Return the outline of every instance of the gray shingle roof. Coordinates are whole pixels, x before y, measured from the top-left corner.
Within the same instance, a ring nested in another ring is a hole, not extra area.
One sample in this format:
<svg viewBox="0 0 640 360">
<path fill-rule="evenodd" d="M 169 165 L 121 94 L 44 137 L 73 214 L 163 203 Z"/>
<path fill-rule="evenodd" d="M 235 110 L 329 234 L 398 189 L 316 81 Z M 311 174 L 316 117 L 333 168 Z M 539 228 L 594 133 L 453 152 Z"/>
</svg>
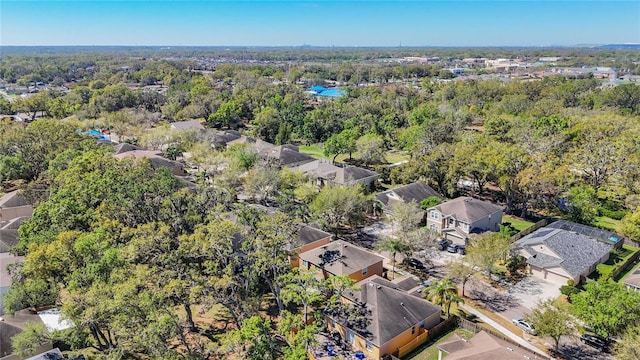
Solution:
<svg viewBox="0 0 640 360">
<path fill-rule="evenodd" d="M 317 178 L 325 179 L 339 185 L 350 185 L 355 183 L 360 180 L 368 178 L 377 178 L 378 174 L 373 171 L 353 166 L 344 167 L 340 167 L 321 160 L 316 160 L 299 166 L 293 167 L 292 170 L 304 172 L 310 176 Z"/>
<path fill-rule="evenodd" d="M 334 275 L 348 275 L 367 267 L 383 261 L 383 257 L 374 254 L 362 248 L 343 241 L 336 241 L 328 244 L 299 254 L 299 258 L 319 267 Z"/>
<path fill-rule="evenodd" d="M 227 145 L 229 146 L 240 143 L 245 143 L 251 145 L 257 152 L 261 152 L 275 147 L 275 145 L 262 140 L 251 137 L 243 136 L 242 137 L 228 142 Z"/>
<path fill-rule="evenodd" d="M 127 152 L 137 150 L 143 150 L 140 147 L 126 143 L 121 143 L 114 146 L 114 154 L 116 155 Z"/>
<path fill-rule="evenodd" d="M 635 269 L 633 273 L 630 274 L 624 279 L 623 284 L 628 285 L 636 288 L 640 288 L 640 266 Z"/>
<path fill-rule="evenodd" d="M 572 276 L 577 276 L 582 274 L 595 264 L 599 263 L 600 259 L 612 250 L 612 246 L 601 242 L 591 237 L 566 230 L 543 227 L 524 237 L 516 242 L 516 246 L 525 250 L 533 256 L 528 259 L 529 264 L 542 268 L 560 267 Z M 556 256 L 541 252 L 546 250 L 546 247 Z"/>
<path fill-rule="evenodd" d="M 548 228 L 561 229 L 585 235 L 590 237 L 615 243 L 620 240 L 624 238 L 623 236 L 610 231 L 605 230 L 564 220 L 558 220 L 547 225 Z"/>
<path fill-rule="evenodd" d="M 335 319 L 336 321 L 357 332 L 377 346 L 381 346 L 426 319 L 441 312 L 440 307 L 422 298 L 409 294 L 402 290 L 387 286 L 390 282 L 378 276 L 374 276 L 357 283 L 360 289 L 358 302 L 366 305 L 367 314 L 365 322 L 352 323 L 345 319 Z"/>
<path fill-rule="evenodd" d="M 389 205 L 389 204 L 399 200 L 408 203 L 413 201 L 418 204 L 423 200 L 429 197 L 434 196 L 442 199 L 442 196 L 436 191 L 425 183 L 420 181 L 413 183 L 379 193 L 375 195 L 376 200 L 380 201 L 385 205 Z"/>
<path fill-rule="evenodd" d="M 317 159 L 309 155 L 299 152 L 297 147 L 292 145 L 286 144 L 285 145 L 277 146 L 273 148 L 263 150 L 261 153 L 262 156 L 273 159 L 277 159 L 279 166 L 285 166 L 293 164 L 298 164 L 307 162 L 311 162 Z"/>
<path fill-rule="evenodd" d="M 204 127 L 199 121 L 195 120 L 190 120 L 188 121 L 183 121 L 170 123 L 170 128 L 173 130 L 185 130 L 196 129 L 201 130 L 199 129 L 204 129 Z"/>
<path fill-rule="evenodd" d="M 28 201 L 20 194 L 18 190 L 10 192 L 0 196 L 0 208 L 8 208 L 20 206 L 30 205 Z"/>
<path fill-rule="evenodd" d="M 502 207 L 489 202 L 476 199 L 469 197 L 459 197 L 457 198 L 433 207 L 446 216 L 452 216 L 459 220 L 466 222 L 470 224 L 476 221 L 484 218 L 492 214 L 502 210 Z"/>
</svg>

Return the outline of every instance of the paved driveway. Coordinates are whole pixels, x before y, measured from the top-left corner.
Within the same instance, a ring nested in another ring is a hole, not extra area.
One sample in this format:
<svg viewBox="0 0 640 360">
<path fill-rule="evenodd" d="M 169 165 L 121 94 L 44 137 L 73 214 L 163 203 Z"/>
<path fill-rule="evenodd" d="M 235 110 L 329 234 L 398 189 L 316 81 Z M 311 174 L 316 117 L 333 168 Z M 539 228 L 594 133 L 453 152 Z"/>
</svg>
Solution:
<svg viewBox="0 0 640 360">
<path fill-rule="evenodd" d="M 531 276 L 527 276 L 515 285 L 510 285 L 506 292 L 512 296 L 523 306 L 529 309 L 531 309 L 536 306 L 538 302 L 551 298 L 557 298 L 560 294 L 559 285 L 548 281 Z"/>
</svg>

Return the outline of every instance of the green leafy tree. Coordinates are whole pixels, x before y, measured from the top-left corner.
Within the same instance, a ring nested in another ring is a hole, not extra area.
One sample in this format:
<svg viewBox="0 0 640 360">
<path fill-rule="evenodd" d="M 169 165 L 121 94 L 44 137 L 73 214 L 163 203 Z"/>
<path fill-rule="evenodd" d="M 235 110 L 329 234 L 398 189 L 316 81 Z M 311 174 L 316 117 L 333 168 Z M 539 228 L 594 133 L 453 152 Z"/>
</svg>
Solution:
<svg viewBox="0 0 640 360">
<path fill-rule="evenodd" d="M 318 279 L 315 272 L 298 268 L 294 268 L 289 272 L 282 275 L 280 280 L 285 284 L 282 288 L 281 292 L 281 296 L 284 304 L 289 305 L 289 304 L 302 305 L 303 324 L 307 324 L 309 319 L 309 313 L 312 307 L 318 305 L 325 299 L 328 288 L 327 282 Z"/>
<path fill-rule="evenodd" d="M 533 326 L 536 330 L 538 336 L 549 337 L 553 339 L 555 351 L 558 351 L 560 340 L 562 336 L 566 336 L 571 334 L 573 330 L 573 318 L 564 304 L 556 300 L 548 299 L 541 301 L 533 308 L 531 312 L 526 318 Z"/>
<path fill-rule="evenodd" d="M 424 211 L 430 208 L 440 204 L 443 201 L 438 197 L 434 196 L 430 196 L 422 200 L 420 204 L 420 209 L 421 207 Z"/>
<path fill-rule="evenodd" d="M 625 332 L 621 334 L 621 341 L 615 344 L 613 348 L 613 352 L 615 353 L 617 359 L 622 360 L 636 360 L 640 359 L 640 325 L 636 324 L 636 325 L 629 327 Z"/>
<path fill-rule="evenodd" d="M 446 309 L 446 315 L 450 317 L 450 308 L 453 303 L 462 303 L 463 299 L 458 296 L 458 290 L 457 288 L 450 279 L 435 280 L 428 288 L 424 289 L 427 299 Z"/>
<path fill-rule="evenodd" d="M 459 281 L 462 287 L 461 295 L 464 299 L 465 295 L 465 287 L 467 283 L 476 272 L 473 268 L 460 261 L 452 261 L 447 264 L 447 268 L 449 272 L 449 276 L 454 280 Z"/>
<path fill-rule="evenodd" d="M 27 277 L 23 274 L 15 274 L 10 289 L 3 295 L 4 311 L 11 314 L 26 308 L 34 309 L 40 306 L 53 305 L 58 298 L 59 292 L 59 285 L 53 281 L 40 278 L 31 278 Z"/>
<path fill-rule="evenodd" d="M 401 239 L 393 238 L 389 237 L 379 244 L 378 249 L 381 251 L 385 251 L 391 253 L 392 261 L 392 279 L 395 278 L 395 271 L 396 257 L 398 254 L 402 254 L 406 256 L 412 252 L 411 246 L 402 240 Z"/>
<path fill-rule="evenodd" d="M 568 215 L 570 220 L 576 222 L 588 225 L 592 225 L 597 217 L 598 211 L 597 213 L 598 204 L 595 191 L 594 189 L 588 186 L 577 186 L 572 188 L 571 188 L 567 197 L 569 203 L 568 210 Z"/>
<path fill-rule="evenodd" d="M 348 153 L 351 160 L 352 156 L 352 153 L 357 150 L 356 146 L 356 142 L 358 138 L 358 132 L 354 129 L 346 129 L 341 132 L 337 134 L 330 136 L 324 144 L 324 152 L 325 156 L 334 155 L 332 161 L 334 161 L 338 155 Z"/>
<path fill-rule="evenodd" d="M 393 225 L 397 226 L 397 230 L 401 233 L 406 233 L 416 228 L 421 222 L 424 215 L 416 203 L 412 201 L 407 203 L 399 201 L 393 203 L 391 206 L 390 212 L 386 214 L 389 222 Z"/>
<path fill-rule="evenodd" d="M 279 212 L 273 215 L 261 214 L 258 218 L 254 229 L 249 233 L 249 237 L 243 242 L 242 247 L 247 255 L 245 260 L 250 266 L 252 272 L 268 285 L 273 294 L 280 311 L 284 309 L 284 306 L 281 294 L 282 287 L 281 276 L 289 271 L 290 265 L 289 259 L 292 249 L 297 246 L 291 242 L 295 239 L 298 223 L 296 219 L 286 214 Z"/>
<path fill-rule="evenodd" d="M 640 240 L 640 206 L 633 212 L 628 214 L 622 219 L 621 224 L 621 230 L 624 235 L 632 239 L 636 240 Z"/>
<path fill-rule="evenodd" d="M 22 332 L 19 333 L 11 338 L 11 344 L 14 354 L 23 357 L 27 357 L 34 356 L 39 347 L 52 342 L 52 337 L 44 324 L 40 323 L 28 322 Z"/>
<path fill-rule="evenodd" d="M 509 238 L 505 237 L 499 233 L 487 232 L 476 236 L 470 241 L 470 245 L 466 249 L 468 261 L 473 265 L 478 266 L 486 271 L 488 275 L 492 274 L 494 264 L 500 260 L 505 260 L 510 250 Z"/>
<path fill-rule="evenodd" d="M 356 142 L 356 147 L 361 161 L 368 165 L 381 163 L 385 161 L 384 156 L 386 150 L 385 147 L 384 140 L 381 136 L 373 134 L 366 134 L 358 139 Z"/>
<path fill-rule="evenodd" d="M 328 228 L 333 230 L 337 236 L 341 224 L 346 223 L 353 225 L 357 224 L 362 218 L 363 213 L 365 212 L 369 203 L 369 197 L 363 194 L 362 187 L 358 185 L 350 186 L 333 186 L 329 185 L 322 188 L 322 189 L 309 205 L 312 216 Z"/>
<path fill-rule="evenodd" d="M 624 332 L 625 329 L 634 323 L 636 319 L 640 317 L 640 294 L 631 290 L 626 289 L 623 285 L 612 280 L 603 278 L 597 281 L 588 281 L 583 288 L 586 290 L 573 296 L 572 301 L 575 310 L 580 319 L 592 327 L 597 334 L 606 337 L 618 335 Z"/>
<path fill-rule="evenodd" d="M 208 117 L 207 121 L 214 127 L 218 128 L 225 127 L 234 127 L 240 122 L 240 118 L 242 114 L 242 106 L 234 100 L 229 100 L 229 101 L 222 103 L 218 109 Z"/>
</svg>

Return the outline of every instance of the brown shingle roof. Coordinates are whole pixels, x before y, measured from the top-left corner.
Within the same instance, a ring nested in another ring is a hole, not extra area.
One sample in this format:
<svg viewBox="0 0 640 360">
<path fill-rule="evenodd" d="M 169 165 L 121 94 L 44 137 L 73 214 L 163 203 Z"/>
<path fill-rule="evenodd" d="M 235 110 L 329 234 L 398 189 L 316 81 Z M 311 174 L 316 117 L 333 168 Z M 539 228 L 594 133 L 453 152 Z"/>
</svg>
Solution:
<svg viewBox="0 0 640 360">
<path fill-rule="evenodd" d="M 437 348 L 449 354 L 446 357 L 447 360 L 520 360 L 528 358 L 531 359 L 546 359 L 546 358 L 522 348 L 504 340 L 489 334 L 485 331 L 481 331 L 468 340 L 465 340 L 455 334 L 446 341 L 440 344 Z"/>
<path fill-rule="evenodd" d="M 356 284 L 361 288 L 357 294 L 359 303 L 365 304 L 367 312 L 366 321 L 351 322 L 346 319 L 337 318 L 336 321 L 357 332 L 377 346 L 381 346 L 426 319 L 441 312 L 440 307 L 422 298 L 410 294 L 400 289 L 394 288 L 392 283 L 378 276 L 373 276 Z"/>
<path fill-rule="evenodd" d="M 374 254 L 362 248 L 343 241 L 335 241 L 324 246 L 307 251 L 299 254 L 299 258 L 319 267 L 334 275 L 349 275 L 357 271 L 361 271 L 362 269 L 383 261 L 383 257 Z"/>
</svg>

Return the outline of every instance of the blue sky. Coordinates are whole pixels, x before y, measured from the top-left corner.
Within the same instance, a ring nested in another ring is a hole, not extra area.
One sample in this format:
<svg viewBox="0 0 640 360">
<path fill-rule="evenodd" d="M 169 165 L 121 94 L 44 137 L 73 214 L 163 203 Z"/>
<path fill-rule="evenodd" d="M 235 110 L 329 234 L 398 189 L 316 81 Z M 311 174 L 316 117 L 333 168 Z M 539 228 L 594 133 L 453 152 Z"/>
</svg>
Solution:
<svg viewBox="0 0 640 360">
<path fill-rule="evenodd" d="M 0 45 L 105 45 L 242 46 L 293 46 L 305 44 L 320 46 L 478 46 L 536 46 L 615 43 L 640 43 L 640 1 L 451 1 L 176 1 L 92 1 L 88 0 L 58 1 L 0 0 Z"/>
</svg>

